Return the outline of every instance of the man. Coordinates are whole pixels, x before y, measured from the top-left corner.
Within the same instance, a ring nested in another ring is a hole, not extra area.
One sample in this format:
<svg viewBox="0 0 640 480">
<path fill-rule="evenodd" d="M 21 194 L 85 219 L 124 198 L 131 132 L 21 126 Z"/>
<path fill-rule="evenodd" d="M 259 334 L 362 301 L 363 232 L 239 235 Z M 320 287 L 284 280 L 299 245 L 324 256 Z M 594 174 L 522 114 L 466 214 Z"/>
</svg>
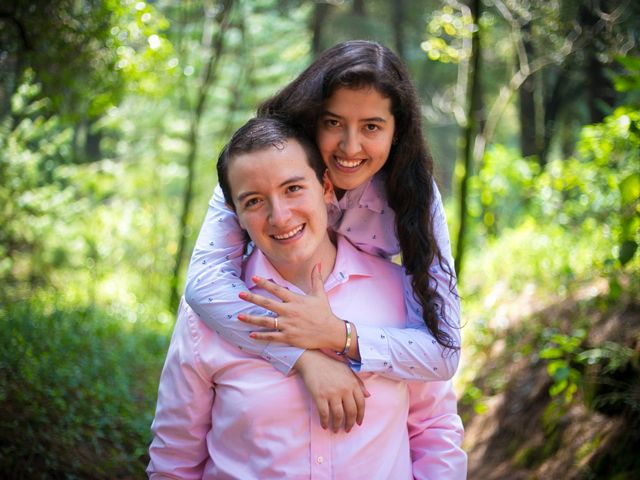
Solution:
<svg viewBox="0 0 640 480">
<path fill-rule="evenodd" d="M 350 432 L 336 432 L 322 428 L 312 400 L 299 374 L 285 377 L 266 361 L 241 351 L 211 332 L 183 300 L 161 378 L 148 471 L 151 478 L 234 478 L 244 479 L 293 478 L 412 478 L 457 479 L 466 477 L 466 456 L 461 449 L 462 426 L 456 411 L 456 400 L 450 382 L 410 383 L 396 381 L 377 375 L 363 373 L 360 377 L 371 396 L 367 400 L 367 421 Z M 359 251 L 340 235 L 333 242 L 327 230 L 327 204 L 332 196 L 331 184 L 323 176 L 324 167 L 314 148 L 278 120 L 261 118 L 251 120 L 233 136 L 219 160 L 219 179 L 227 202 L 236 212 L 240 225 L 246 230 L 255 247 L 244 266 L 243 279 L 253 294 L 270 296 L 269 292 L 259 287 L 254 278 L 265 278 L 296 293 L 307 293 L 323 286 L 334 314 L 341 318 L 354 318 L 353 309 L 371 325 L 401 326 L 405 316 L 401 267 Z M 320 351 L 306 351 L 298 361 L 302 370 L 307 359 L 321 357 L 332 365 L 348 366 Z M 347 326 L 344 353 L 351 348 Z M 398 325 L 389 325 L 389 319 L 397 319 Z"/>
</svg>

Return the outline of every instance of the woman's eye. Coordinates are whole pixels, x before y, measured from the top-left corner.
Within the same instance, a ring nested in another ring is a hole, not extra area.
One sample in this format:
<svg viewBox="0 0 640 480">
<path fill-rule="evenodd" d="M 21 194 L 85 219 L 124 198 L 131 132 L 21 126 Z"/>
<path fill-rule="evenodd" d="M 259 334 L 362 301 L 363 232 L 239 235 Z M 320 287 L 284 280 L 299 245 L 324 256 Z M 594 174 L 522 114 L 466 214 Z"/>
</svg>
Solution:
<svg viewBox="0 0 640 480">
<path fill-rule="evenodd" d="M 381 128 L 377 125 L 375 124 L 367 124 L 365 127 L 365 128 L 368 132 L 372 132 L 377 131 Z"/>
<path fill-rule="evenodd" d="M 330 127 L 338 127 L 340 124 L 338 120 L 332 119 L 326 119 L 324 123 L 325 123 L 325 126 Z"/>
</svg>

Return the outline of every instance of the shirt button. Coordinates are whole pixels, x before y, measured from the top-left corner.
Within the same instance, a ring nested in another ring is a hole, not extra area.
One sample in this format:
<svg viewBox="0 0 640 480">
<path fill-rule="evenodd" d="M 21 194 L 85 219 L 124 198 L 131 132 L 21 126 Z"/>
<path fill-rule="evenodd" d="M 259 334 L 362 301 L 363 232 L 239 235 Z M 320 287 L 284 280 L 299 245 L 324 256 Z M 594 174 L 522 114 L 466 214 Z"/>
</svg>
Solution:
<svg viewBox="0 0 640 480">
<path fill-rule="evenodd" d="M 324 460 L 325 459 L 321 456 L 318 456 L 317 458 L 317 462 L 318 464 L 322 464 Z"/>
</svg>

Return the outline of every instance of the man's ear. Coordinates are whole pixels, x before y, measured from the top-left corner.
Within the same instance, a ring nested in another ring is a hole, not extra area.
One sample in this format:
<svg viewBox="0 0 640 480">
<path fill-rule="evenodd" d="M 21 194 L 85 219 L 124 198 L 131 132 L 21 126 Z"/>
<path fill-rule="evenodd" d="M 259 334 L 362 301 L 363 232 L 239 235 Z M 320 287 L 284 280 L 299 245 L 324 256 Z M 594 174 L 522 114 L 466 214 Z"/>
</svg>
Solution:
<svg viewBox="0 0 640 480">
<path fill-rule="evenodd" d="M 239 215 L 238 215 L 234 205 L 228 204 L 230 203 L 225 203 L 225 205 L 230 211 L 234 213 L 240 226 L 243 230 L 246 230 L 246 228 L 243 223 L 242 220 Z"/>
<path fill-rule="evenodd" d="M 333 199 L 334 189 L 333 185 L 330 180 L 328 174 L 328 170 L 325 170 L 322 182 L 324 195 L 324 199 L 326 203 L 330 203 Z"/>
</svg>

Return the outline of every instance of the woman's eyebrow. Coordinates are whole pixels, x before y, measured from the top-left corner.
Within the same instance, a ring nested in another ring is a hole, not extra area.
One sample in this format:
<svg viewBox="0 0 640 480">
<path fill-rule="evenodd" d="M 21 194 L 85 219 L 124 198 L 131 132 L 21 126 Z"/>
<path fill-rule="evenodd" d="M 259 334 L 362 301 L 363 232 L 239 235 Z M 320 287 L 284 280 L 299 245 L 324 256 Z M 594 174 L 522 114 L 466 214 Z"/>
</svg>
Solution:
<svg viewBox="0 0 640 480">
<path fill-rule="evenodd" d="M 371 118 L 367 118 L 359 119 L 360 122 L 372 122 L 387 123 L 386 119 L 382 117 L 369 117 Z M 333 117 L 338 119 L 342 119 L 343 118 L 339 115 L 334 113 L 328 110 L 324 110 L 321 115 L 322 116 L 326 116 Z"/>
</svg>

